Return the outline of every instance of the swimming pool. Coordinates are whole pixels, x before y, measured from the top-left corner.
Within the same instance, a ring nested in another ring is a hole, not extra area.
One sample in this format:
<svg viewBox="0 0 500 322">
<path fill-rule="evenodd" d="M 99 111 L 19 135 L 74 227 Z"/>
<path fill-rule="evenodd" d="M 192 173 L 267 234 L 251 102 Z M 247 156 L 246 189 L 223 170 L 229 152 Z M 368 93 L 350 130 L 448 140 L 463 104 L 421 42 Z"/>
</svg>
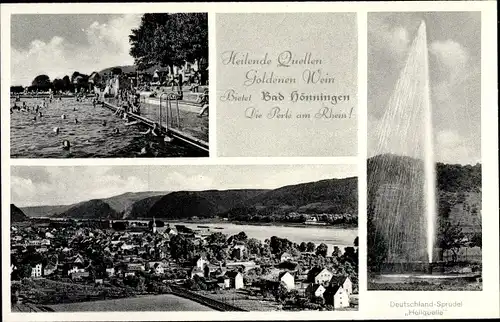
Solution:
<svg viewBox="0 0 500 322">
<path fill-rule="evenodd" d="M 119 157 L 142 157 L 139 153 L 150 141 L 139 132 L 147 130 L 143 125 L 126 126 L 125 121 L 116 116 L 108 109 L 98 105 L 94 108 L 91 99 L 78 102 L 73 98 L 62 98 L 62 100 L 54 100 L 45 108 L 41 108 L 42 116 L 34 120 L 35 112 L 14 111 L 10 116 L 10 145 L 11 158 L 96 158 Z M 161 147 L 156 143 L 153 148 L 154 153 L 148 157 L 169 157 L 208 156 L 189 147 L 173 142 Z M 16 103 L 19 107 L 25 101 L 31 109 L 37 105 L 42 105 L 43 99 L 29 98 Z M 71 146 L 70 150 L 63 150 L 62 145 L 64 140 L 68 140 Z M 59 127 L 59 135 L 53 131 L 54 127 Z M 11 100 L 11 107 L 15 101 Z M 61 118 L 64 113 L 65 119 Z"/>
</svg>

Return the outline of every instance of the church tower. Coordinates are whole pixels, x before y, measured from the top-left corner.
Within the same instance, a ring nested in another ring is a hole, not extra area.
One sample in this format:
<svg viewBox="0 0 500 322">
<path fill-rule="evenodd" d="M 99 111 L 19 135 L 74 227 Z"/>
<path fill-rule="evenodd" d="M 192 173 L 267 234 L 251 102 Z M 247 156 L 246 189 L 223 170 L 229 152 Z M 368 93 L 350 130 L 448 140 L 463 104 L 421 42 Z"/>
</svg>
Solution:
<svg viewBox="0 0 500 322">
<path fill-rule="evenodd" d="M 157 231 L 155 219 L 155 217 L 153 217 L 152 229 L 152 233 L 155 234 Z"/>
</svg>

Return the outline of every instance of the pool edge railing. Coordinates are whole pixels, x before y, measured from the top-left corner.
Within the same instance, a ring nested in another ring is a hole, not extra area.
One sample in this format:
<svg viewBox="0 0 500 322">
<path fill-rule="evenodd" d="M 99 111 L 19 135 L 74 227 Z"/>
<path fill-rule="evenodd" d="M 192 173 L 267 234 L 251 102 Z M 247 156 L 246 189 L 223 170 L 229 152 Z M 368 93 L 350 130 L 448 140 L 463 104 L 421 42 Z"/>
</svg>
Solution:
<svg viewBox="0 0 500 322">
<path fill-rule="evenodd" d="M 163 125 L 161 121 L 162 119 L 162 105 L 160 105 L 159 112 L 159 124 L 161 129 L 169 136 L 179 140 L 190 145 L 191 146 L 209 153 L 209 145 L 206 141 L 196 138 L 193 136 L 178 129 L 173 128 L 168 126 L 168 113 L 172 114 L 172 109 L 168 108 L 169 100 L 167 100 L 167 124 Z M 156 122 L 140 115 L 130 112 L 126 113 L 132 118 L 140 122 L 149 127 L 153 127 Z M 100 102 L 104 105 L 103 106 L 115 112 L 119 109 L 119 107 L 110 102 L 109 102 L 104 99 Z M 180 125 L 179 106 L 177 100 L 177 121 Z M 170 116 L 171 120 L 173 117 L 171 114 Z"/>
</svg>

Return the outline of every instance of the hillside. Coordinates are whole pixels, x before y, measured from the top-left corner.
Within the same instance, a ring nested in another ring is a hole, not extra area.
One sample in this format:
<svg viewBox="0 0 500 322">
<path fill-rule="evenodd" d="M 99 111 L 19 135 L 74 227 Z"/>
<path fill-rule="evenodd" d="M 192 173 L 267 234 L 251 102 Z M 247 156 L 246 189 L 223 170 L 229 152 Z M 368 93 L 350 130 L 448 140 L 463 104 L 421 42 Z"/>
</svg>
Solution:
<svg viewBox="0 0 500 322">
<path fill-rule="evenodd" d="M 144 218 L 148 217 L 149 212 L 152 206 L 165 195 L 157 195 L 155 196 L 147 197 L 143 199 L 137 201 L 128 206 L 125 210 L 123 216 L 124 220 L 125 219 Z"/>
<path fill-rule="evenodd" d="M 28 221 L 29 219 L 29 218 L 23 211 L 13 204 L 11 204 L 10 207 L 10 217 L 11 223 L 16 222 Z"/>
<path fill-rule="evenodd" d="M 449 220 L 454 223 L 459 223 L 465 232 L 480 231 L 481 227 L 481 164 L 472 165 L 459 165 L 436 163 L 436 169 L 438 213 L 441 218 Z M 410 173 L 421 166 L 421 161 L 411 158 L 385 154 L 373 157 L 369 159 L 367 164 L 369 189 L 368 193 L 369 207 L 372 203 L 379 185 L 383 183 L 392 183 L 398 181 L 398 177 Z"/>
<path fill-rule="evenodd" d="M 317 204 L 335 204 L 338 209 L 333 212 L 342 212 L 347 210 L 347 208 L 351 208 L 351 211 L 357 211 L 357 179 L 356 177 L 341 179 L 331 179 L 308 183 L 287 186 L 266 192 L 246 201 L 245 204 L 258 207 L 281 206 L 303 207 L 308 205 Z"/>
<path fill-rule="evenodd" d="M 469 165 L 448 164 L 436 163 L 436 173 L 437 187 L 439 191 L 460 192 L 481 192 L 481 164 L 477 164 L 473 166 Z M 375 183 L 376 180 L 380 180 L 386 183 L 392 183 L 413 171 L 419 171 L 423 165 L 422 161 L 412 158 L 404 156 L 400 156 L 389 154 L 378 155 L 368 159 L 367 164 L 367 173 L 369 185 Z M 373 177 L 377 174 L 377 178 Z"/>
<path fill-rule="evenodd" d="M 128 209 L 136 202 L 150 197 L 157 196 L 162 196 L 170 193 L 166 191 L 147 191 L 145 192 L 130 192 L 108 198 L 103 199 L 101 200 L 105 202 L 118 213 L 125 213 L 127 209 Z"/>
<path fill-rule="evenodd" d="M 265 221 L 283 220 L 282 216 L 285 216 L 292 212 L 315 214 L 350 214 L 357 217 L 357 178 L 353 177 L 352 178 L 323 180 L 316 182 L 292 185 L 268 191 L 245 201 L 244 205 L 234 208 L 226 213 L 229 219 L 246 221 L 250 220 L 255 221 L 267 220 Z"/>
<path fill-rule="evenodd" d="M 448 164 L 438 163 L 436 167 L 438 189 L 442 191 L 455 192 L 481 192 L 482 182 L 482 169 L 481 164 L 471 165 L 466 165 Z"/>
<path fill-rule="evenodd" d="M 174 192 L 166 195 L 157 201 L 151 208 L 147 216 L 152 217 L 174 219 L 188 218 L 194 216 L 204 218 L 213 217 L 234 207 L 242 203 L 246 200 L 260 194 L 266 190 L 259 190 L 243 189 L 241 190 L 227 190 L 221 191 L 217 190 L 197 191 L 184 191 Z"/>
<path fill-rule="evenodd" d="M 208 218 L 219 215 L 228 217 L 233 220 L 244 221 L 249 219 L 243 216 L 256 215 L 250 220 L 257 221 L 289 221 L 285 216 L 293 212 L 313 214 L 350 214 L 350 221 L 357 221 L 357 178 L 347 178 L 343 179 L 333 179 L 287 186 L 272 190 L 247 189 L 233 190 L 220 190 L 161 192 L 150 192 L 128 193 L 104 199 L 97 199 L 58 208 L 50 206 L 38 207 L 31 207 L 30 212 L 35 213 L 43 213 L 52 212 L 57 213 L 57 217 L 79 218 L 83 219 L 114 218 L 126 219 L 154 217 L 166 219 L 181 219 L 193 217 Z M 303 219 L 294 218 L 302 223 Z"/>
<path fill-rule="evenodd" d="M 154 196 L 162 196 L 168 193 L 167 191 L 148 191 L 144 192 L 130 192 L 100 200 L 106 203 L 115 211 L 120 214 L 125 214 L 132 206 L 135 202 Z M 23 207 L 22 210 L 28 217 L 61 217 L 62 214 L 72 207 L 78 204 L 72 204 L 70 205 L 55 205 L 41 206 Z"/>
<path fill-rule="evenodd" d="M 113 209 L 110 205 L 102 200 L 98 199 L 88 201 L 79 203 L 71 207 L 67 210 L 56 217 L 65 218 L 92 219 L 117 219 L 121 218 L 120 214 Z"/>
<path fill-rule="evenodd" d="M 32 217 L 54 217 L 62 213 L 71 207 L 73 205 L 49 205 L 47 206 L 41 206 L 23 207 L 21 208 L 22 210 L 27 216 Z"/>
</svg>

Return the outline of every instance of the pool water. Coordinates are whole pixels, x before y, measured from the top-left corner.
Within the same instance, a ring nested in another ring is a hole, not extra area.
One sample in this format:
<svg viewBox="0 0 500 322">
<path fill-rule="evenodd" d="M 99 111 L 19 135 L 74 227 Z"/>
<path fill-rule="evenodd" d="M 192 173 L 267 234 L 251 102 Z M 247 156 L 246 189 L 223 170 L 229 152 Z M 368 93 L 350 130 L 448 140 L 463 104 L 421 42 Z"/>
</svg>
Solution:
<svg viewBox="0 0 500 322">
<path fill-rule="evenodd" d="M 94 108 L 91 99 L 78 102 L 73 98 L 64 98 L 60 100 L 54 100 L 45 108 L 41 108 L 42 116 L 33 121 L 35 111 L 25 112 L 15 110 L 10 116 L 11 120 L 10 139 L 11 145 L 10 150 L 12 158 L 95 158 L 118 157 L 144 157 L 139 154 L 142 148 L 149 144 L 149 140 L 140 132 L 148 129 L 142 125 L 125 126 L 125 121 L 114 115 L 112 111 L 99 105 Z M 196 151 L 189 147 L 173 142 L 162 146 L 153 142 L 153 153 L 148 157 L 166 157 L 205 156 L 203 152 Z M 22 106 L 24 100 L 31 109 L 37 105 L 42 106 L 42 99 L 22 99 L 17 105 Z M 69 141 L 71 146 L 69 150 L 63 150 L 62 145 L 65 140 Z M 58 135 L 52 130 L 56 127 L 60 128 Z M 63 113 L 67 118 L 62 118 Z M 79 123 L 74 123 L 76 118 Z M 11 106 L 14 104 L 12 99 Z"/>
</svg>

